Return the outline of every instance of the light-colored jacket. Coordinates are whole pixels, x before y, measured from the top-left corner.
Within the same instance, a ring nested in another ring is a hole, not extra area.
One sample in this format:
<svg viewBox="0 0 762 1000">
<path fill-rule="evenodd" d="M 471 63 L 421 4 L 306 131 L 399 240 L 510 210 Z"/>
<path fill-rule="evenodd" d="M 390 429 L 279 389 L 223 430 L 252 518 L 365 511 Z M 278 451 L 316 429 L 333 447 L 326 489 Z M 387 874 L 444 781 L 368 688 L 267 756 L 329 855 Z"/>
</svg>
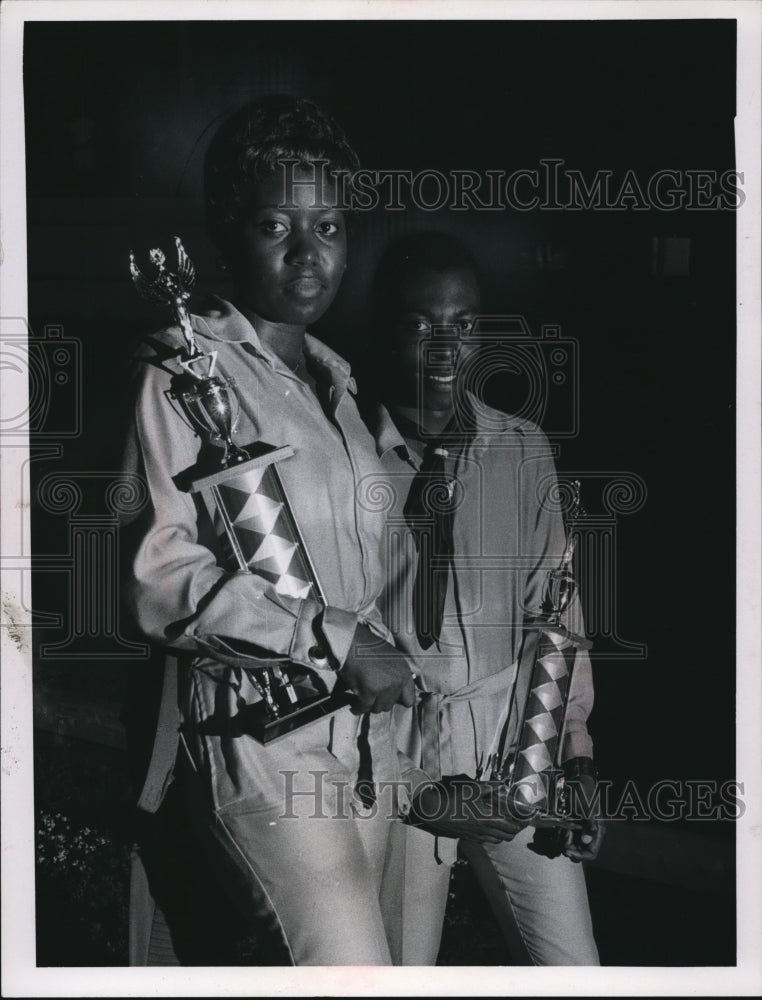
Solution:
<svg viewBox="0 0 762 1000">
<path fill-rule="evenodd" d="M 235 742 L 235 754 L 224 747 L 226 737 L 202 734 L 225 731 L 224 716 L 231 719 L 245 702 L 261 700 L 255 685 L 209 655 L 210 649 L 242 641 L 260 649 L 262 658 L 279 657 L 319 670 L 330 691 L 337 676 L 327 667 L 317 667 L 309 652 L 315 645 L 318 626 L 338 664 L 345 660 L 358 622 L 365 622 L 381 637 L 389 638 L 375 604 L 385 582 L 381 550 L 385 514 L 357 501 L 360 482 L 381 470 L 372 438 L 359 416 L 353 397 L 355 386 L 347 363 L 318 340 L 307 335 L 304 352 L 325 401 L 328 417 L 313 391 L 266 348 L 247 319 L 228 302 L 217 298 L 212 309 L 191 319 L 200 350 L 217 352 L 217 374 L 234 379 L 241 410 L 234 438 L 243 446 L 255 441 L 292 446 L 295 455 L 279 463 L 279 473 L 326 599 L 325 608 L 315 600 L 279 595 L 262 576 L 226 569 L 217 538 L 204 507 L 181 484 L 198 459 L 201 442 L 169 395 L 172 377 L 179 371 L 175 350 L 182 342 L 179 328 L 159 333 L 141 363 L 135 393 L 134 420 L 127 448 L 125 468 L 146 478 L 149 506 L 124 533 L 132 537 L 124 589 L 129 610 L 143 634 L 170 654 L 153 765 L 140 805 L 150 810 L 158 808 L 172 767 L 181 723 L 200 759 L 223 761 L 213 777 L 215 805 L 257 793 L 278 795 L 277 774 L 266 773 L 267 761 L 281 755 L 287 768 L 290 742 L 295 740 L 301 765 L 310 742 L 311 763 L 332 769 L 338 760 L 351 778 L 358 767 L 358 719 L 347 707 L 279 742 L 264 756 L 253 740 Z M 400 774 L 388 713 L 371 716 L 368 738 L 376 779 L 395 780 Z M 180 671 L 180 693 L 174 683 L 176 655 L 194 669 Z"/>
<path fill-rule="evenodd" d="M 475 418 L 475 430 L 448 447 L 447 470 L 457 482 L 453 532 L 454 564 L 449 576 L 441 642 L 424 651 L 417 642 L 411 609 L 417 558 L 414 540 L 402 514 L 413 477 L 420 466 L 423 446 L 414 440 L 403 438 L 385 407 L 378 407 L 374 429 L 378 453 L 384 465 L 388 512 L 386 544 L 387 581 L 380 607 L 398 645 L 414 659 L 428 690 L 435 695 L 425 712 L 399 712 L 398 729 L 404 733 L 404 750 L 430 773 L 436 769 L 425 753 L 426 744 L 438 743 L 440 773 L 489 777 L 482 772 L 498 731 L 503 724 L 515 680 L 515 666 L 526 620 L 540 611 L 548 572 L 558 566 L 567 541 L 556 492 L 556 471 L 548 440 L 536 425 L 485 406 L 469 394 L 469 403 Z M 592 755 L 592 742 L 586 727 L 593 702 L 592 672 L 588 653 L 578 650 L 568 700 L 561 759 Z M 570 606 L 566 622 L 578 634 L 584 628 L 577 601 Z"/>
</svg>

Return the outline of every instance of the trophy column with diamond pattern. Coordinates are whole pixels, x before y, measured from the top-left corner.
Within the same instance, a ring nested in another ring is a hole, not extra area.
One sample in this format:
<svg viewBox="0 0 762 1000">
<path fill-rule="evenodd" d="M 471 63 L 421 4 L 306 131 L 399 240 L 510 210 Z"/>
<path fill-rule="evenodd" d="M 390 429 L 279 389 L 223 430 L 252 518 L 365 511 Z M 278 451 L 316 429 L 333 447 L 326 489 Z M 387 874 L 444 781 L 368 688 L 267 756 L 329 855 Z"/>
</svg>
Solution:
<svg viewBox="0 0 762 1000">
<path fill-rule="evenodd" d="M 190 474 L 190 491 L 201 496 L 219 537 L 228 570 L 253 573 L 267 581 L 278 594 L 293 598 L 310 598 L 326 603 L 275 464 L 294 455 L 291 446 L 277 447 L 259 441 L 243 450 L 232 439 L 238 410 L 234 381 L 215 374 L 216 352 L 201 353 L 197 347 L 186 303 L 195 278 L 194 268 L 177 236 L 178 273 L 167 270 L 165 253 L 158 249 L 150 250 L 150 260 L 157 272 L 150 280 L 138 268 L 131 253 L 130 268 L 135 286 L 142 295 L 170 306 L 183 335 L 181 367 L 183 374 L 173 382 L 172 393 L 201 437 L 224 449 L 212 469 L 206 466 Z M 265 744 L 348 704 L 347 693 L 339 689 L 329 693 L 316 671 L 278 659 L 265 663 L 257 656 L 256 666 L 244 667 L 263 699 L 246 709 L 246 731 Z M 328 661 L 323 650 L 316 666 Z M 246 661 L 243 652 L 238 661 Z"/>
<path fill-rule="evenodd" d="M 560 624 L 561 618 L 577 590 L 570 566 L 576 541 L 571 535 L 559 566 L 549 573 L 542 614 L 531 622 L 525 636 L 519 659 L 516 688 L 517 702 L 525 695 L 519 714 L 516 743 L 499 754 L 492 766 L 491 777 L 506 783 L 512 808 L 536 826 L 576 826 L 577 822 L 556 809 L 560 800 L 554 783 L 558 773 L 558 756 L 575 657 L 578 649 L 589 649 L 593 643 Z M 579 483 L 575 481 L 571 520 L 583 514 L 579 495 Z"/>
<path fill-rule="evenodd" d="M 561 819 L 560 815 L 551 817 L 549 810 L 558 803 L 552 799 L 550 783 L 556 777 L 558 752 L 576 650 L 590 646 L 588 641 L 564 629 L 535 623 L 535 628 L 526 638 L 519 663 L 519 671 L 532 671 L 517 747 L 507 773 L 509 797 L 518 812 L 535 820 Z"/>
<path fill-rule="evenodd" d="M 290 446 L 276 448 L 261 444 L 247 450 L 261 453 L 242 464 L 219 470 L 192 482 L 190 489 L 202 497 L 218 534 L 229 568 L 254 573 L 268 582 L 279 595 L 295 598 L 312 598 L 325 603 L 318 579 L 294 518 L 275 463 L 293 456 L 294 452 Z M 342 691 L 329 694 L 315 673 L 290 663 L 274 664 L 247 670 L 262 695 L 262 702 L 247 711 L 247 730 L 261 742 L 267 743 L 348 703 Z"/>
</svg>

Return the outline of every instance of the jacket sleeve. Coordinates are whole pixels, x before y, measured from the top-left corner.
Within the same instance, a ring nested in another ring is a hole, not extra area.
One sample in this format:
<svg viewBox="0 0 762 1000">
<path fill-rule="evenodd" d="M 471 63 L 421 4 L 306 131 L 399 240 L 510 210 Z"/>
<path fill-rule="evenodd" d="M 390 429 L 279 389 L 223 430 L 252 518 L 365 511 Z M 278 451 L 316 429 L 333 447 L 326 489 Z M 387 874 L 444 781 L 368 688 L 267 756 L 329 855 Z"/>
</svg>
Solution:
<svg viewBox="0 0 762 1000">
<path fill-rule="evenodd" d="M 559 506 L 559 494 L 556 470 L 548 442 L 541 432 L 536 431 L 538 445 L 537 460 L 531 463 L 535 475 L 527 477 L 531 486 L 524 499 L 530 504 L 527 518 L 530 523 L 534 512 L 532 553 L 537 557 L 534 568 L 529 573 L 525 608 L 539 609 L 543 598 L 548 573 L 560 563 L 566 544 L 566 534 Z M 591 662 L 587 651 L 578 649 L 575 656 L 564 724 L 561 763 L 574 757 L 593 757 L 593 744 L 587 728 L 587 721 L 593 707 L 594 695 Z M 561 620 L 572 632 L 584 636 L 584 621 L 579 599 L 576 594 Z"/>
<path fill-rule="evenodd" d="M 421 767 L 416 764 L 402 751 L 398 749 L 397 754 L 401 785 L 406 794 L 400 797 L 398 806 L 401 817 L 405 817 L 410 811 L 412 803 L 420 789 L 425 786 L 432 784 L 434 779 L 425 772 Z"/>
<path fill-rule="evenodd" d="M 421 741 L 417 723 L 417 710 L 397 704 L 392 709 L 393 730 L 397 746 L 397 760 L 400 772 L 401 786 L 407 794 L 401 795 L 398 804 L 402 817 L 410 811 L 412 801 L 420 788 L 439 779 L 440 775 L 431 775 L 423 769 L 421 761 Z"/>
<path fill-rule="evenodd" d="M 315 669 L 321 667 L 308 654 L 320 637 L 326 641 L 339 665 L 343 663 L 349 651 L 358 617 L 339 608 L 325 607 L 315 600 L 291 598 L 277 594 L 260 576 L 242 571 L 228 572 L 218 565 L 214 553 L 198 539 L 198 513 L 193 496 L 177 487 L 175 477 L 191 468 L 197 460 L 199 442 L 168 396 L 169 380 L 163 371 L 147 363 L 139 375 L 133 423 L 128 437 L 125 466 L 143 477 L 149 501 L 137 521 L 125 528 L 128 561 L 124 593 L 127 607 L 143 634 L 159 644 L 193 652 L 206 652 L 223 660 L 226 654 L 239 655 L 229 642 L 242 641 L 263 651 L 261 658 L 253 655 L 247 665 L 256 666 L 258 659 L 282 657 Z"/>
</svg>

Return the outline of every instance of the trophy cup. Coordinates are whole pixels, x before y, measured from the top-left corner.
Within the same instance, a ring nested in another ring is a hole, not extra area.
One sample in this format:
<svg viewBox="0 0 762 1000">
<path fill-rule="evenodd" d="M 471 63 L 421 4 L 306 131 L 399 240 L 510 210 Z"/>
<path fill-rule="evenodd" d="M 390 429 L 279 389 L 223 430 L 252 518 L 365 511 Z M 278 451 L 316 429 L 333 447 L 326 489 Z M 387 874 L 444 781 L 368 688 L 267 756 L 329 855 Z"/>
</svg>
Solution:
<svg viewBox="0 0 762 1000">
<path fill-rule="evenodd" d="M 515 815 L 528 820 L 533 826 L 571 829 L 579 827 L 580 822 L 569 814 L 559 767 L 557 763 L 576 650 L 591 648 L 592 642 L 561 625 L 561 618 L 577 591 L 571 566 L 576 540 L 570 529 L 566 546 L 559 565 L 549 573 L 541 613 L 528 622 L 519 658 L 512 710 L 487 768 L 491 778 L 507 785 L 510 808 Z M 584 513 L 580 499 L 580 483 L 573 483 L 574 494 L 567 522 L 568 529 Z M 517 734 L 515 743 L 507 747 L 503 744 L 509 729 Z"/>
<path fill-rule="evenodd" d="M 156 271 L 153 278 L 146 277 L 137 266 L 134 253 L 130 252 L 130 271 L 138 293 L 170 307 L 183 336 L 180 364 L 182 373 L 173 379 L 171 392 L 201 439 L 214 446 L 215 458 L 198 464 L 189 474 L 189 492 L 200 494 L 222 545 L 224 564 L 228 570 L 254 573 L 266 580 L 278 594 L 295 598 L 312 598 L 326 604 L 318 578 L 295 520 L 276 465 L 295 454 L 290 446 L 275 447 L 260 441 L 241 449 L 232 439 L 239 412 L 234 380 L 215 374 L 217 352 L 202 353 L 197 346 L 187 307 L 196 272 L 179 238 L 175 237 L 177 272 L 166 268 L 166 255 L 159 249 L 150 250 L 149 258 Z M 277 658 L 263 665 L 259 649 L 256 666 L 246 666 L 254 661 L 244 642 L 234 648 L 227 640 L 221 662 L 232 662 L 236 669 L 245 669 L 261 695 L 262 701 L 245 707 L 245 730 L 264 745 L 347 704 L 347 691 L 330 692 L 315 671 Z M 328 664 L 328 656 L 316 646 L 315 666 Z"/>
</svg>

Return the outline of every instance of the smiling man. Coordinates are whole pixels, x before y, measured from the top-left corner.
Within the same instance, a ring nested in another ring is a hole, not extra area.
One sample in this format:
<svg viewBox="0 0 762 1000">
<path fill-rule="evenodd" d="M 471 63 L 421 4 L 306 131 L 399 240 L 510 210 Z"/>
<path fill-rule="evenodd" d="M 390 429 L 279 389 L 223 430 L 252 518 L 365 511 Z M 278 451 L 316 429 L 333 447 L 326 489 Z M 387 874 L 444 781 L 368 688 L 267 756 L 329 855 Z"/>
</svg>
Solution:
<svg viewBox="0 0 762 1000">
<path fill-rule="evenodd" d="M 490 900 L 514 964 L 598 965 L 582 865 L 597 855 L 604 829 L 594 817 L 566 833 L 556 858 L 540 854 L 534 829 L 506 811 L 505 786 L 490 779 L 489 755 L 500 735 L 508 748 L 518 743 L 515 718 L 506 710 L 522 684 L 517 665 L 525 626 L 542 606 L 548 571 L 558 566 L 566 544 L 562 518 L 545 501 L 555 485 L 555 469 L 547 439 L 535 424 L 485 406 L 467 387 L 474 357 L 472 333 L 480 308 L 479 282 L 473 258 L 459 241 L 441 233 L 409 235 L 390 247 L 378 268 L 375 294 L 379 354 L 385 355 L 385 404 L 375 412 L 374 432 L 393 500 L 387 535 L 387 583 L 381 609 L 398 645 L 415 661 L 424 691 L 415 710 L 394 710 L 403 750 L 440 782 L 417 798 L 408 830 L 404 912 L 404 964 L 436 964 L 457 839 Z M 576 781 L 589 801 L 594 789 L 593 746 L 586 727 L 593 697 L 588 655 L 578 652 L 568 700 L 560 756 L 568 781 Z M 577 626 L 579 609 L 574 603 L 568 611 Z"/>
</svg>

